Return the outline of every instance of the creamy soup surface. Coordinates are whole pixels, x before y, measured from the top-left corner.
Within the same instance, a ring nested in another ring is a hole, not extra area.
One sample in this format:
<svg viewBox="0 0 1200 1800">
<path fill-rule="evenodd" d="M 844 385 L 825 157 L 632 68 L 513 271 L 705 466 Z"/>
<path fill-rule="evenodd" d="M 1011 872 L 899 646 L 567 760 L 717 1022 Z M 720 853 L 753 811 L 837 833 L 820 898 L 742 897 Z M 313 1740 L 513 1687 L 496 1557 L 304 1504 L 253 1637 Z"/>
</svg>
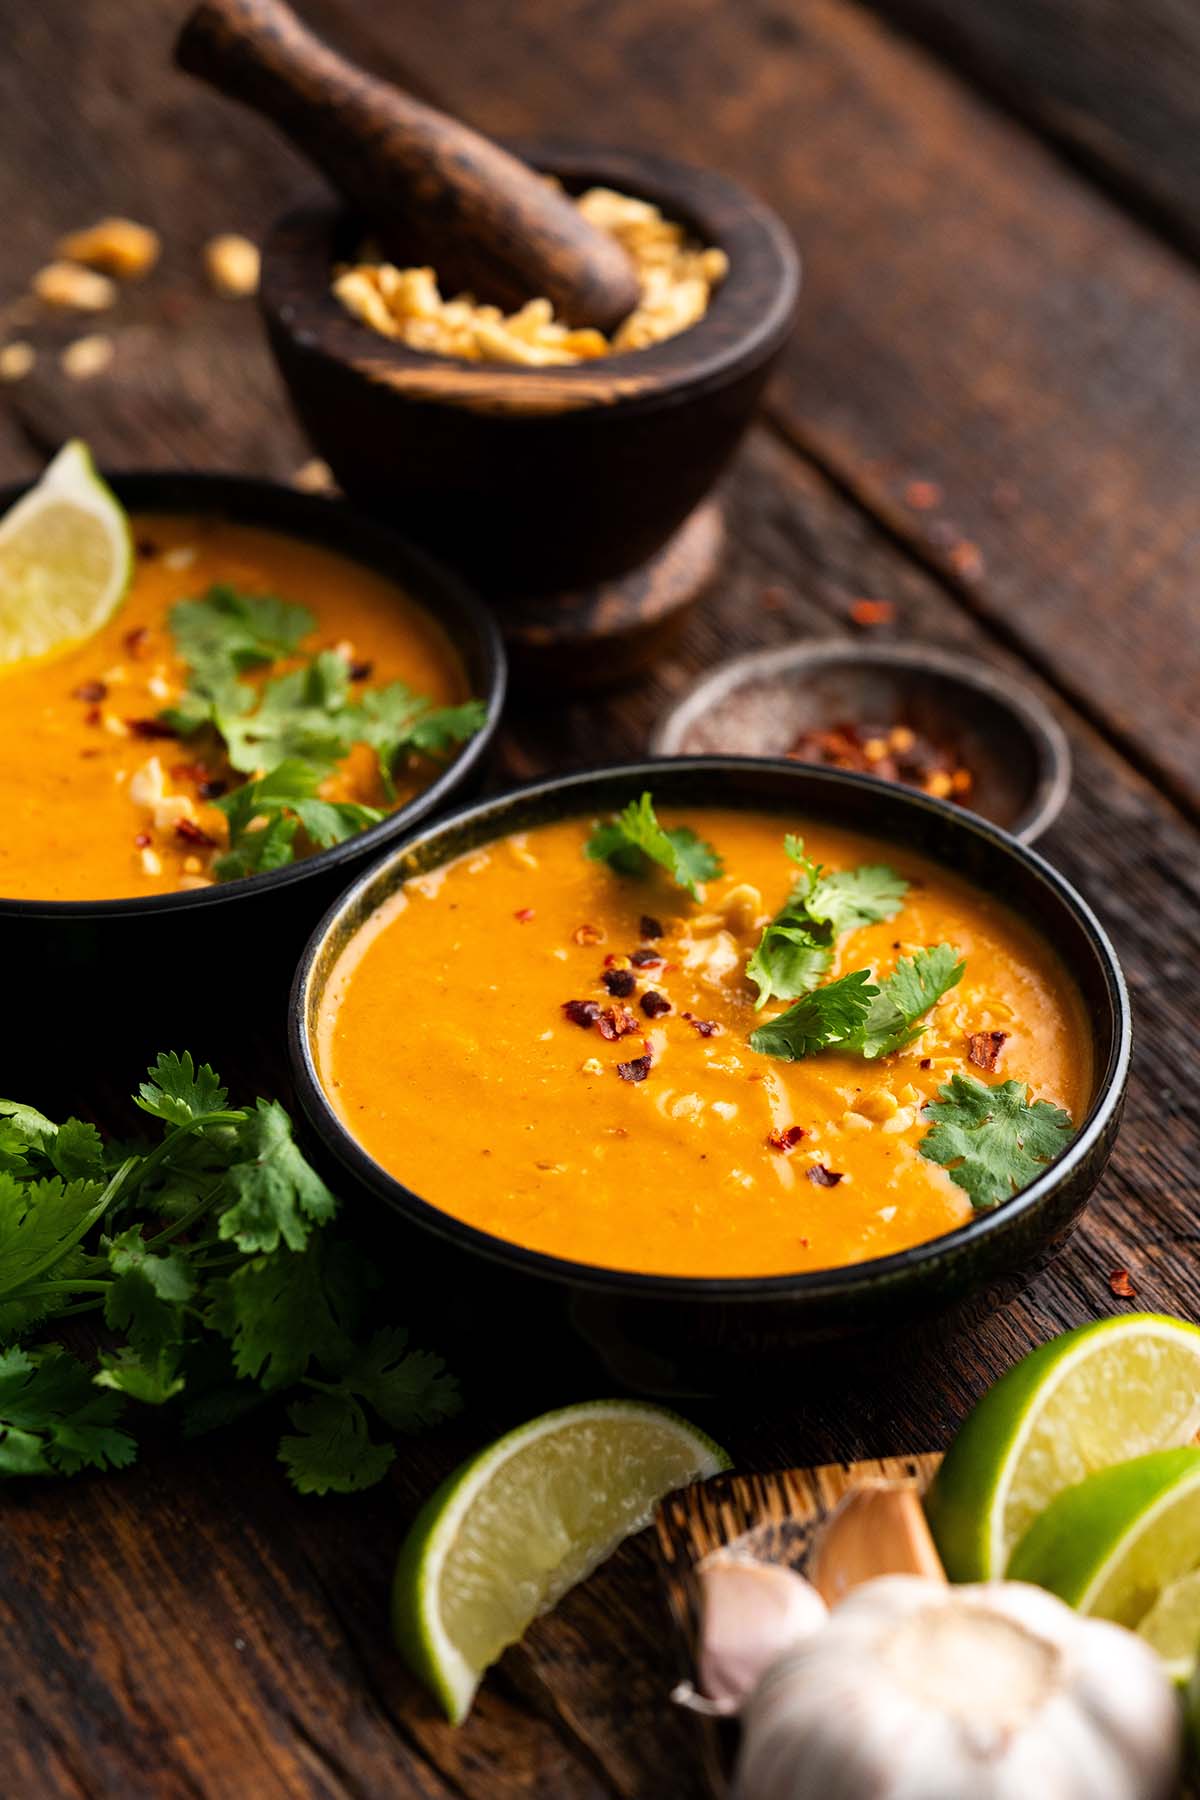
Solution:
<svg viewBox="0 0 1200 1800">
<path fill-rule="evenodd" d="M 143 735 L 183 691 L 187 674 L 166 621 L 171 606 L 220 583 L 304 605 L 317 617 L 317 630 L 301 645 L 302 658 L 340 645 L 374 687 L 398 679 L 442 706 L 468 698 L 465 674 L 442 628 L 386 577 L 322 547 L 268 531 L 215 519 L 150 515 L 130 520 L 137 553 L 131 590 L 105 628 L 57 656 L 0 670 L 0 896 L 58 901 L 140 896 L 208 883 L 227 830 L 221 813 L 207 802 L 228 771 L 189 741 Z M 329 798 L 385 806 L 374 758 L 360 745 L 322 791 Z M 187 816 L 211 842 L 207 845 L 181 832 L 165 799 L 188 802 Z M 401 774 L 396 804 L 411 796 L 434 771 Z M 152 781 L 134 779 L 155 759 Z M 283 660 L 271 666 L 273 676 L 294 665 Z"/>
<path fill-rule="evenodd" d="M 778 1274 L 841 1265 L 890 1253 L 948 1232 L 972 1216 L 967 1195 L 917 1149 L 929 1125 L 920 1109 L 956 1071 L 993 1083 L 1016 1077 L 1082 1122 L 1094 1080 L 1082 1001 L 1050 948 L 1001 903 L 901 847 L 774 815 L 696 809 L 662 814 L 666 825 L 688 824 L 722 853 L 726 870 L 695 903 L 663 877 L 627 878 L 582 854 L 593 820 L 572 820 L 501 840 L 407 884 L 373 918 L 339 959 L 325 993 L 316 1044 L 323 1081 L 340 1118 L 368 1152 L 417 1194 L 466 1223 L 520 1245 L 589 1264 L 653 1273 L 718 1276 Z M 875 1062 L 831 1049 L 790 1064 L 751 1051 L 748 1034 L 782 1005 L 757 1013 L 744 965 L 766 918 L 785 902 L 795 873 L 783 852 L 784 830 L 801 831 L 808 853 L 832 870 L 886 861 L 912 884 L 898 915 L 842 938 L 827 979 L 867 966 L 884 978 L 903 954 L 947 941 L 967 960 L 963 979 L 938 1004 L 915 1045 Z M 614 1042 L 572 1022 L 563 1006 L 574 999 L 630 1009 L 639 1030 Z M 1007 1032 L 995 1072 L 968 1062 L 970 1034 Z M 634 992 L 615 1002 L 603 984 L 606 969 L 633 966 Z M 640 1002 L 650 989 L 670 1001 L 670 1013 L 648 1018 Z M 649 1055 L 645 1079 L 624 1080 L 616 1066 Z M 841 1177 L 828 1187 L 808 1174 L 819 1167 Z M 786 1151 L 779 1138 L 798 1125 L 804 1134 Z"/>
</svg>

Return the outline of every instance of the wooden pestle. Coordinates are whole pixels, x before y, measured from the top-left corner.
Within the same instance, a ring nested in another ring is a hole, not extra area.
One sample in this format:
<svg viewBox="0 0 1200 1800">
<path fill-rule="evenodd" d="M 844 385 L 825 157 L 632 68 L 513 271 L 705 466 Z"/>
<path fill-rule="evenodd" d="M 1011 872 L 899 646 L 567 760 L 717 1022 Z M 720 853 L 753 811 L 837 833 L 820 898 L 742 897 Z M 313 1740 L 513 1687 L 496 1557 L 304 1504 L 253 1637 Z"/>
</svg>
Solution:
<svg viewBox="0 0 1200 1800">
<path fill-rule="evenodd" d="M 611 331 L 633 310 L 640 293 L 628 255 L 612 237 L 586 222 L 566 197 L 515 157 L 470 128 L 350 64 L 311 33 L 282 0 L 200 0 L 179 34 L 175 57 L 180 66 L 268 117 L 319 167 L 370 227 L 387 255 L 433 264 L 446 295 L 467 288 L 479 298 L 512 309 L 535 296 L 547 296 L 567 323 Z"/>
</svg>

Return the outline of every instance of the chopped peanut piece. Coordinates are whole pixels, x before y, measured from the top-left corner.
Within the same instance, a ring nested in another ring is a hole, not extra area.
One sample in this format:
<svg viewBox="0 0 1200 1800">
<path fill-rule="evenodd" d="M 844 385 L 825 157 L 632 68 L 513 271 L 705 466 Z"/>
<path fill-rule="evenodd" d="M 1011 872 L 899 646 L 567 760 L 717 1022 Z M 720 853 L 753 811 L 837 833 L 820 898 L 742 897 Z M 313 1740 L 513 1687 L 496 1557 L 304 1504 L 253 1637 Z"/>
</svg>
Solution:
<svg viewBox="0 0 1200 1800">
<path fill-rule="evenodd" d="M 261 259 L 258 247 L 249 239 L 239 234 L 221 234 L 209 240 L 204 249 L 205 269 L 211 285 L 218 294 L 228 298 L 240 298 L 255 294 L 259 286 Z"/>
<path fill-rule="evenodd" d="M 56 308 L 96 311 L 106 310 L 116 302 L 118 288 L 107 276 L 70 262 L 56 261 L 47 265 L 36 274 L 31 285 L 36 296 L 46 304 Z"/>
<path fill-rule="evenodd" d="M 151 229 L 126 218 L 109 217 L 91 227 L 62 238 L 55 249 L 58 257 L 74 263 L 83 264 L 120 279 L 137 279 L 149 272 L 159 258 L 161 246 L 158 234 Z"/>
<path fill-rule="evenodd" d="M 32 345 L 22 340 L 14 340 L 0 348 L 0 382 L 13 383 L 21 380 L 31 372 L 35 362 L 35 352 Z"/>
<path fill-rule="evenodd" d="M 103 334 L 93 334 L 78 339 L 66 346 L 60 353 L 59 362 L 64 373 L 72 380 L 87 380 L 103 372 L 112 363 L 115 353 L 115 346 L 111 338 Z"/>
</svg>

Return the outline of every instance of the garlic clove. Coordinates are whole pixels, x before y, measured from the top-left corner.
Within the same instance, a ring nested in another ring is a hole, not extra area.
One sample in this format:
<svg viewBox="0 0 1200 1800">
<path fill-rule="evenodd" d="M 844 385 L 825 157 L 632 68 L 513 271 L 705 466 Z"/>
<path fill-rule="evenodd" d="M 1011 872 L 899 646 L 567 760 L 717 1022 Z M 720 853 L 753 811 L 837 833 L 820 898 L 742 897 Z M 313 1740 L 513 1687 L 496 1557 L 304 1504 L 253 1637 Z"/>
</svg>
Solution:
<svg viewBox="0 0 1200 1800">
<path fill-rule="evenodd" d="M 861 1483 L 849 1492 L 829 1514 L 815 1536 L 807 1567 L 808 1577 L 829 1607 L 837 1606 L 855 1587 L 886 1574 L 906 1574 L 945 1582 L 945 1574 L 929 1530 L 915 1483 L 879 1481 Z"/>
<path fill-rule="evenodd" d="M 791 1568 L 718 1552 L 699 1565 L 697 1572 L 700 1609 L 700 1646 L 697 1661 L 698 1684 L 705 1697 L 730 1711 L 735 1710 L 771 1663 L 802 1639 L 820 1628 L 827 1619 L 827 1606 L 808 1581 Z"/>
</svg>

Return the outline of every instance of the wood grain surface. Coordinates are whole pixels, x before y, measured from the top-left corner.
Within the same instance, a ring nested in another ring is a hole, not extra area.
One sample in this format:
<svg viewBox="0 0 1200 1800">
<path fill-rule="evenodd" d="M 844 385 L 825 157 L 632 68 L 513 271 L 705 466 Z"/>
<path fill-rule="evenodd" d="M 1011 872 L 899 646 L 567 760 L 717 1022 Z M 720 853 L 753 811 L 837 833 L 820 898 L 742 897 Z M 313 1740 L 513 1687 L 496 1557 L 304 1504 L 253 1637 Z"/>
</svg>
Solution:
<svg viewBox="0 0 1200 1800">
<path fill-rule="evenodd" d="M 1096 905 L 1116 939 L 1133 991 L 1138 1045 L 1126 1123 L 1115 1160 L 1072 1247 L 1019 1301 L 968 1337 L 850 1372 L 831 1355 L 799 1371 L 789 1410 L 698 1408 L 744 1471 L 939 1449 L 987 1381 L 1052 1331 L 1132 1304 L 1199 1316 L 1194 1040 L 1200 979 L 1196 597 L 1198 280 L 1191 267 L 1122 207 L 914 45 L 845 0 L 516 3 L 426 0 L 387 10 L 360 0 L 312 0 L 304 15 L 350 53 L 502 133 L 566 129 L 718 163 L 774 200 L 797 234 L 808 265 L 801 326 L 770 409 L 727 483 L 729 546 L 722 577 L 653 675 L 601 702 L 526 695 L 504 731 L 498 780 L 641 750 L 658 712 L 695 672 L 733 651 L 807 635 L 851 634 L 855 599 L 890 599 L 898 635 L 964 647 L 1035 684 L 1060 712 L 1077 758 L 1072 800 L 1043 848 Z M 5 1791 L 20 1800 L 256 1800 L 260 1797 L 691 1798 L 707 1791 L 694 1725 L 670 1705 L 669 1619 L 651 1537 L 636 1539 L 501 1661 L 464 1730 L 450 1731 L 404 1673 L 387 1640 L 386 1587 L 397 1541 L 429 1485 L 488 1435 L 567 1393 L 547 1345 L 544 1391 L 478 1393 L 455 1426 L 404 1448 L 388 1484 L 355 1499 L 301 1500 L 285 1485 L 259 1423 L 183 1447 L 166 1436 L 123 1476 L 9 1488 L 0 1499 L 0 1715 L 5 1727 Z M 267 129 L 166 68 L 178 15 L 159 0 L 0 2 L 5 329 L 38 343 L 35 373 L 0 394 L 0 477 L 28 475 L 68 431 L 85 434 L 108 463 L 225 466 L 288 477 L 310 454 L 288 416 L 250 305 L 210 296 L 198 272 L 209 233 L 264 228 L 310 179 Z M 23 324 L 8 311 L 60 233 L 115 210 L 157 225 L 166 239 L 162 266 L 109 316 Z M 115 362 L 92 382 L 71 383 L 56 363 L 56 346 L 94 329 L 114 336 Z M 1118 1301 L 1108 1279 L 1126 1268 L 1137 1297 Z M 993 0 L 992 15 L 1028 14 L 1017 0 Z"/>
</svg>

